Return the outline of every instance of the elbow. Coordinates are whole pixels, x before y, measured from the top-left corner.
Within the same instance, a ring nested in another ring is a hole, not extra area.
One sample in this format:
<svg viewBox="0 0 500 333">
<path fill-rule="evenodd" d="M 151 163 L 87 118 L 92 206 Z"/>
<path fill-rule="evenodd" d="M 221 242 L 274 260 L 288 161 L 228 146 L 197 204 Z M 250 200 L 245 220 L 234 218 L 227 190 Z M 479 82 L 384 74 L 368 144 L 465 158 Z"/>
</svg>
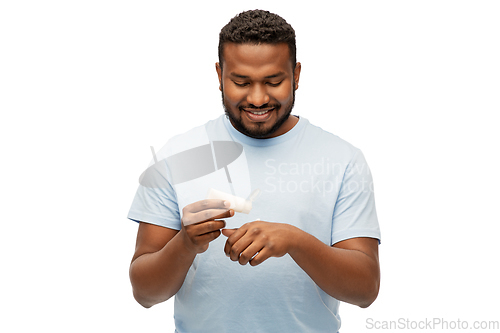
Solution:
<svg viewBox="0 0 500 333">
<path fill-rule="evenodd" d="M 134 288 L 133 294 L 134 298 L 142 307 L 146 308 L 150 308 L 155 305 L 166 301 L 172 297 L 172 295 L 168 296 L 160 297 L 157 296 L 159 295 L 145 295 L 144 293 L 140 293 L 136 290 Z"/>
<path fill-rule="evenodd" d="M 375 301 L 378 296 L 380 284 L 379 280 L 377 280 L 363 295 L 364 296 L 362 300 L 357 305 L 361 308 L 367 308 Z"/>
<path fill-rule="evenodd" d="M 173 294 L 168 294 L 166 295 L 156 288 L 154 286 L 155 284 L 148 280 L 144 278 L 144 274 L 141 274 L 141 272 L 136 265 L 135 266 L 133 261 L 130 267 L 129 276 L 132 287 L 132 291 L 134 299 L 144 308 L 150 308 L 155 305 L 164 301 L 168 300 Z"/>
<path fill-rule="evenodd" d="M 150 298 L 144 290 L 145 289 L 140 287 L 141 285 L 138 280 L 135 279 L 132 270 L 130 272 L 130 279 L 132 286 L 132 293 L 134 298 L 141 306 L 145 308 L 149 308 L 158 303 L 159 302 L 154 302 L 151 297 Z"/>
<path fill-rule="evenodd" d="M 156 303 L 143 297 L 142 297 L 135 292 L 133 294 L 134 298 L 142 307 L 146 308 L 150 308 L 156 304 L 158 303 Z"/>
<path fill-rule="evenodd" d="M 358 304 L 359 307 L 365 309 L 363 308 L 368 308 L 375 300 L 376 299 L 372 299 L 368 300 L 362 303 Z"/>
<path fill-rule="evenodd" d="M 146 288 L 142 287 L 132 284 L 133 296 L 136 301 L 144 308 L 150 308 L 155 305 L 166 301 L 171 298 L 175 294 L 166 292 L 162 292 L 158 290 L 151 290 L 150 288 Z"/>
<path fill-rule="evenodd" d="M 376 299 L 378 294 L 375 294 L 375 295 L 368 298 L 367 298 L 358 304 L 359 307 L 362 308 L 368 308 Z"/>
<path fill-rule="evenodd" d="M 145 292 L 144 290 L 140 290 L 136 288 L 133 288 L 133 296 L 134 298 L 142 307 L 146 308 L 150 308 L 155 305 L 166 301 L 174 295 L 170 293 L 168 294 L 161 294 L 157 292 Z"/>
<path fill-rule="evenodd" d="M 148 290 L 143 288 L 133 287 L 133 297 L 142 307 L 146 308 L 150 308 L 155 305 L 166 301 L 176 294 L 175 293 L 167 292 L 161 292 L 157 290 Z"/>
<path fill-rule="evenodd" d="M 368 275 L 365 280 L 366 282 L 364 290 L 360 301 L 357 305 L 361 308 L 368 308 L 377 298 L 379 293 L 381 277 L 380 276 L 380 269 L 378 263 L 372 267 L 371 274 Z"/>
<path fill-rule="evenodd" d="M 148 309 L 152 307 L 155 304 L 148 303 L 144 301 L 140 300 L 137 298 L 135 298 L 138 304 L 139 304 L 144 308 Z"/>
</svg>

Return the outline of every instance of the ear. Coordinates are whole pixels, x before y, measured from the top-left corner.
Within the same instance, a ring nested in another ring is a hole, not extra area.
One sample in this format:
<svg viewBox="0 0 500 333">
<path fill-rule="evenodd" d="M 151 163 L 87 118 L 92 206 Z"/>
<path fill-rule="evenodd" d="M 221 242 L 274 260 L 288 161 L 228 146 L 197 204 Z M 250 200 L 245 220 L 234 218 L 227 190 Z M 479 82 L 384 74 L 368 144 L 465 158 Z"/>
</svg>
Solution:
<svg viewBox="0 0 500 333">
<path fill-rule="evenodd" d="M 297 62 L 294 71 L 294 84 L 295 90 L 298 89 L 299 85 L 299 81 L 301 70 L 301 63 L 299 62 Z"/>
<path fill-rule="evenodd" d="M 219 63 L 220 62 L 216 62 L 216 69 L 219 81 L 219 90 L 223 91 L 222 90 L 222 69 Z"/>
</svg>

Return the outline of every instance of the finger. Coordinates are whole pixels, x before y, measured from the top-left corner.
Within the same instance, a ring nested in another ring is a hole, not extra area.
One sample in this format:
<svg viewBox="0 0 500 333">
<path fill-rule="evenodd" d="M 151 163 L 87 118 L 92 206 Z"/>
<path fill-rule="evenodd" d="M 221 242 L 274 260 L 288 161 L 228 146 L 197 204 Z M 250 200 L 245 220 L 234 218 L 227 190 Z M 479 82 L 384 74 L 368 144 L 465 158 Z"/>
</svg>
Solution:
<svg viewBox="0 0 500 333">
<path fill-rule="evenodd" d="M 250 265 L 252 266 L 256 266 L 260 264 L 266 260 L 271 256 L 270 253 L 270 251 L 265 248 L 264 248 L 258 252 L 249 262 Z"/>
<path fill-rule="evenodd" d="M 227 237 L 229 237 L 237 230 L 239 229 L 222 229 L 222 234 Z"/>
<path fill-rule="evenodd" d="M 240 253 L 238 261 L 241 265 L 245 265 L 261 251 L 262 251 L 264 246 L 261 243 L 254 241 L 243 251 Z"/>
<path fill-rule="evenodd" d="M 205 199 L 193 203 L 185 207 L 189 212 L 194 213 L 195 213 L 210 209 L 222 209 L 226 210 L 230 207 L 230 203 L 220 199 Z"/>
<path fill-rule="evenodd" d="M 214 240 L 220 236 L 221 234 L 220 230 L 218 230 L 197 236 L 196 235 L 194 242 L 199 245 L 205 244 L 210 242 Z"/>
<path fill-rule="evenodd" d="M 228 238 L 225 244 L 224 249 L 226 256 L 230 256 L 230 252 L 232 247 L 236 241 L 246 233 L 246 229 L 242 228 L 238 228 L 240 229 L 236 229 Z"/>
<path fill-rule="evenodd" d="M 221 219 L 230 217 L 234 216 L 234 212 L 235 213 L 233 209 L 229 209 L 229 210 L 222 211 L 224 212 L 212 218 L 213 220 L 217 219 Z"/>
<path fill-rule="evenodd" d="M 247 250 L 247 249 L 255 240 L 254 238 L 250 237 L 249 238 L 247 234 L 245 234 L 236 241 L 234 243 L 230 248 L 228 253 L 232 261 L 239 261 L 239 259 L 242 253 Z M 257 249 L 256 249 L 254 253 L 255 254 L 261 247 Z M 251 257 L 251 255 L 248 259 L 248 261 Z M 227 239 L 229 240 L 231 237 Z"/>
<path fill-rule="evenodd" d="M 234 210 L 220 209 L 210 209 L 196 213 L 189 213 L 184 215 L 182 221 L 184 225 L 189 225 L 208 221 L 218 219 L 232 217 L 234 214 Z"/>
<path fill-rule="evenodd" d="M 191 225 L 187 226 L 186 227 L 188 234 L 192 237 L 196 237 L 205 234 L 210 233 L 215 231 L 219 231 L 226 226 L 226 224 L 224 220 L 216 220 L 212 221 L 209 221 L 201 223 Z"/>
</svg>

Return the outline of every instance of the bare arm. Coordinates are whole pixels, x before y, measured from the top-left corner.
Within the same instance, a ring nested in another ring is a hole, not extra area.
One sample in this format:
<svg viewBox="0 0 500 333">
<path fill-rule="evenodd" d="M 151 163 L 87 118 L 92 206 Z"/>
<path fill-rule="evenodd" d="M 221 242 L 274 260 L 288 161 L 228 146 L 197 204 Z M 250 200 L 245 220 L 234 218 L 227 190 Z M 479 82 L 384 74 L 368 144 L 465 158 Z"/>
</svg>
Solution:
<svg viewBox="0 0 500 333">
<path fill-rule="evenodd" d="M 331 296 L 343 301 L 363 307 L 367 307 L 377 298 L 380 280 L 378 257 L 378 240 L 370 238 L 354 238 L 337 243 L 332 247 L 325 244 L 313 236 L 293 226 L 286 224 L 257 221 L 246 224 L 238 229 L 231 230 L 223 229 L 223 234 L 228 237 L 224 251 L 230 256 L 232 260 L 244 265 L 248 263 L 253 266 L 258 265 L 270 257 L 280 257 L 288 253 L 294 260 L 313 280 L 324 291 Z"/>
<path fill-rule="evenodd" d="M 377 298 L 380 282 L 380 276 L 378 256 L 378 240 L 371 238 L 355 238 L 342 241 L 331 247 L 323 243 L 316 238 L 306 232 L 290 250 L 290 255 L 295 261 L 316 283 L 323 290 L 336 299 L 367 308 Z"/>
<path fill-rule="evenodd" d="M 141 222 L 139 226 L 135 253 L 130 266 L 130 278 L 135 299 L 144 307 L 149 307 L 167 300 L 178 292 L 184 281 L 186 275 L 197 253 L 201 253 L 207 250 L 210 242 L 219 237 L 221 228 L 225 227 L 225 222 L 215 219 L 233 216 L 235 211 L 225 209 L 223 200 L 203 200 L 185 207 L 182 227 L 180 231 Z M 188 220 L 196 222 L 185 227 L 183 223 Z"/>
<path fill-rule="evenodd" d="M 136 249 L 130 268 L 130 277 L 133 289 L 134 296 L 138 303 L 146 307 L 150 307 L 155 304 L 162 302 L 168 299 L 177 292 L 196 254 L 188 250 L 180 237 L 176 237 L 180 231 L 140 222 L 137 238 Z"/>
</svg>

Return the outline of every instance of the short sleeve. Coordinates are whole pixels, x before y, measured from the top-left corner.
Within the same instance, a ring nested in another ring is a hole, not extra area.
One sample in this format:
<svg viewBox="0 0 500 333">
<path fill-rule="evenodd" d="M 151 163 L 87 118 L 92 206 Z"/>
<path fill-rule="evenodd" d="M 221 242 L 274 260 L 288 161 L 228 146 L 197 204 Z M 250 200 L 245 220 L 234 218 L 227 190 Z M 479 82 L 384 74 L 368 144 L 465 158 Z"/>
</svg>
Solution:
<svg viewBox="0 0 500 333">
<path fill-rule="evenodd" d="M 334 210 L 332 224 L 332 245 L 343 240 L 358 237 L 362 237 L 377 238 L 380 243 L 381 235 L 375 205 L 373 182 L 371 172 L 361 151 L 357 150 L 346 168 L 339 193 Z"/>
<path fill-rule="evenodd" d="M 127 217 L 131 220 L 138 222 L 144 222 L 153 224 L 177 230 L 181 230 L 181 220 L 175 191 L 167 177 L 165 160 L 162 160 L 148 169 L 141 177 L 140 184 L 137 190 Z"/>
</svg>

